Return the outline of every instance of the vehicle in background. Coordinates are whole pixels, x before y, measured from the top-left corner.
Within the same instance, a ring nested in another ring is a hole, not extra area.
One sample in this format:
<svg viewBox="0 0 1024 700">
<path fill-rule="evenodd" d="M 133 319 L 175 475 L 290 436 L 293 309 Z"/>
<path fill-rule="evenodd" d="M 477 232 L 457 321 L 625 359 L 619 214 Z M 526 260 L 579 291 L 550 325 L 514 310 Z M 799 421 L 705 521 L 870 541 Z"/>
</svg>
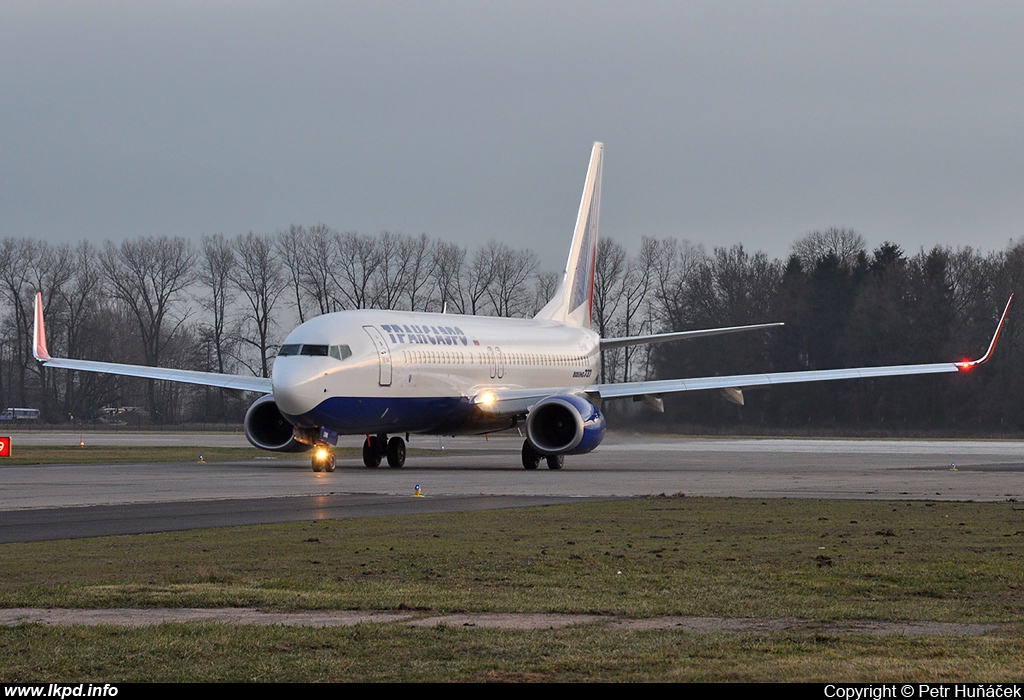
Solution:
<svg viewBox="0 0 1024 700">
<path fill-rule="evenodd" d="M 33 408 L 27 408 L 7 407 L 0 415 L 0 421 L 36 420 L 40 419 L 40 410 Z"/>
</svg>

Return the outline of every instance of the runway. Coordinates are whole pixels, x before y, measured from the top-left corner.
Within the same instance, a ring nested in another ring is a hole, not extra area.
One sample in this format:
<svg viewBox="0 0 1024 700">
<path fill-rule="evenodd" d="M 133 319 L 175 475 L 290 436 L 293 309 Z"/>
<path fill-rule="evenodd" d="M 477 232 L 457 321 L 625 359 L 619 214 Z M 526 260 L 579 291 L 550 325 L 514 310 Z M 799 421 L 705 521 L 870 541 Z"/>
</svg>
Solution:
<svg viewBox="0 0 1024 700">
<path fill-rule="evenodd" d="M 525 471 L 519 464 L 520 438 L 412 438 L 407 466 L 402 469 L 366 469 L 358 458 L 340 459 L 336 473 L 314 474 L 306 457 L 214 463 L 163 463 L 21 466 L 0 467 L 0 541 L 17 541 L 201 527 L 374 514 L 388 515 L 565 502 L 572 499 L 622 497 L 681 493 L 691 496 L 979 500 L 987 501 L 1024 500 L 1024 441 L 734 439 L 655 437 L 611 433 L 595 453 L 566 458 L 564 470 Z M 131 440 L 133 444 L 246 445 L 241 435 L 179 434 L 90 435 L 90 445 L 105 440 Z M 52 444 L 77 444 L 80 435 L 32 433 L 14 437 L 15 445 L 40 440 Z M 411 498 L 417 485 L 425 498 Z"/>
</svg>

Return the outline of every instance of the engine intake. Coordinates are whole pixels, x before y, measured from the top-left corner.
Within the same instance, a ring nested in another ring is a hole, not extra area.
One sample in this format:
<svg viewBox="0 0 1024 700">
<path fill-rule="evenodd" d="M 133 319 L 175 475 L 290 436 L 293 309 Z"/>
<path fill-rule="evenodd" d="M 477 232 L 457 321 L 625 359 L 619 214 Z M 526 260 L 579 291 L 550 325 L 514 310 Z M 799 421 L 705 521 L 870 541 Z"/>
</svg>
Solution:
<svg viewBox="0 0 1024 700">
<path fill-rule="evenodd" d="M 558 395 L 545 398 L 535 405 L 528 415 L 526 425 L 527 440 L 538 453 L 544 455 L 584 454 L 593 450 L 599 445 L 603 438 L 606 426 L 605 418 L 598 408 L 584 398 L 573 395 Z"/>
<path fill-rule="evenodd" d="M 310 445 L 302 443 L 295 439 L 293 426 L 280 412 L 272 395 L 266 395 L 257 400 L 249 407 L 244 420 L 244 431 L 249 442 L 254 446 L 263 450 L 283 452 L 301 452 L 310 449 Z"/>
</svg>

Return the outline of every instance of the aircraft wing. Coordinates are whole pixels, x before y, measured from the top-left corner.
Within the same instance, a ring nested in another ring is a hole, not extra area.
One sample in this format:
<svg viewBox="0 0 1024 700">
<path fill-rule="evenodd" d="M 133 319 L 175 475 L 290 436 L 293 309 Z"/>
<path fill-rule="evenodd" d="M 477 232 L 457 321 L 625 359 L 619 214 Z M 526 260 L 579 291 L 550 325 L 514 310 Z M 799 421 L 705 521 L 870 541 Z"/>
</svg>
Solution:
<svg viewBox="0 0 1024 700">
<path fill-rule="evenodd" d="M 37 293 L 35 307 L 34 345 L 33 350 L 35 358 L 45 366 L 76 370 L 173 381 L 227 389 L 267 394 L 272 393 L 271 380 L 267 378 L 145 366 L 61 358 L 53 358 L 48 354 L 42 308 L 41 294 Z"/>
<path fill-rule="evenodd" d="M 552 395 L 567 394 L 583 396 L 596 402 L 606 399 L 633 398 L 646 400 L 656 407 L 660 406 L 660 397 L 665 394 L 717 389 L 726 391 L 807 382 L 945 373 L 967 372 L 990 359 L 1004 325 L 1013 296 L 1011 294 L 985 355 L 971 361 L 803 371 L 630 382 L 544 389 L 496 389 L 483 392 L 473 400 L 483 412 L 513 415 L 526 413 L 540 400 Z"/>
<path fill-rule="evenodd" d="M 616 384 L 601 384 L 589 387 L 586 393 L 604 399 L 644 396 L 658 396 L 662 394 L 714 389 L 736 389 L 771 386 L 794 383 L 864 378 L 913 375 L 964 371 L 963 363 L 938 363 L 827 370 L 817 370 L 694 378 L 620 383 Z"/>
<path fill-rule="evenodd" d="M 658 334 L 602 339 L 600 341 L 600 349 L 605 350 L 636 345 L 658 343 L 728 334 L 783 326 L 783 323 L 766 323 L 752 325 L 729 327 L 695 330 Z"/>
</svg>

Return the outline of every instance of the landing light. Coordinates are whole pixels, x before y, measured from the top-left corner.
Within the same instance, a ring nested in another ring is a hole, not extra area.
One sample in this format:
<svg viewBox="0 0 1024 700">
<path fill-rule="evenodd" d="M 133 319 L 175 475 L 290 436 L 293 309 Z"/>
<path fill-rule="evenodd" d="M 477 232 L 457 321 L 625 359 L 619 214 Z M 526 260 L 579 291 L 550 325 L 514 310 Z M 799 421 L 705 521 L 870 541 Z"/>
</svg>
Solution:
<svg viewBox="0 0 1024 700">
<path fill-rule="evenodd" d="M 322 448 L 317 448 L 316 453 L 316 458 L 319 460 L 326 460 L 329 456 L 329 452 L 327 449 L 320 447 Z"/>
<path fill-rule="evenodd" d="M 486 405 L 492 405 L 496 400 L 496 396 L 493 392 L 485 391 L 479 396 L 478 403 Z"/>
</svg>

